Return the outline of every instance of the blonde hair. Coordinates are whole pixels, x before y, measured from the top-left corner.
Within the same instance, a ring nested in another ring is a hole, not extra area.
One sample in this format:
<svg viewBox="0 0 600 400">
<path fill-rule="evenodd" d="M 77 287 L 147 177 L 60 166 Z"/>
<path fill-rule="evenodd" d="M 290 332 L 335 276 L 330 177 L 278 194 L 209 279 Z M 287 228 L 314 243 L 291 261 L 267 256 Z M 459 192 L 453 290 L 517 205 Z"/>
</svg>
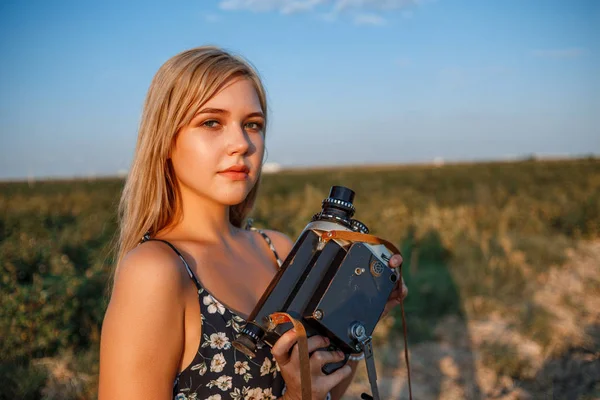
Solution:
<svg viewBox="0 0 600 400">
<path fill-rule="evenodd" d="M 178 214 L 180 199 L 173 168 L 168 156 L 177 133 L 191 121 L 197 110 L 233 78 L 242 77 L 249 79 L 254 85 L 266 120 L 267 110 L 266 94 L 258 74 L 248 61 L 214 46 L 203 46 L 184 51 L 167 60 L 159 69 L 151 82 L 144 105 L 133 161 L 121 197 L 119 207 L 119 227 L 116 252 L 116 262 L 117 268 L 125 254 L 136 246 L 146 232 L 156 233 L 174 221 Z M 242 223 L 254 205 L 260 179 L 259 173 L 259 180 L 242 203 L 230 207 L 230 223 L 240 228 Z"/>
</svg>

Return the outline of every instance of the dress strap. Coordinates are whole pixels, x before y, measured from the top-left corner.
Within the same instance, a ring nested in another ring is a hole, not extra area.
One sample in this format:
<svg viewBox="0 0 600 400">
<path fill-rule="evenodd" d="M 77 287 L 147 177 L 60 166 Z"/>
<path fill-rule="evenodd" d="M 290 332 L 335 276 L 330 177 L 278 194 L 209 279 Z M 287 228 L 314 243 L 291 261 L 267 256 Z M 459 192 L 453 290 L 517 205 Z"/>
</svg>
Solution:
<svg viewBox="0 0 600 400">
<path fill-rule="evenodd" d="M 166 244 L 176 253 L 183 263 L 185 267 L 190 278 L 192 279 L 198 290 L 202 289 L 202 286 L 190 267 L 181 253 L 174 245 L 167 241 L 162 239 L 151 238 L 150 234 L 147 232 L 143 237 L 140 244 L 149 241 L 158 241 L 162 242 Z"/>
<path fill-rule="evenodd" d="M 252 225 L 253 220 L 249 218 L 246 224 L 246 229 L 252 230 L 258 232 L 265 240 L 269 246 L 275 257 L 279 267 L 280 269 L 283 263 L 283 262 L 280 258 L 269 236 L 263 231 L 253 226 Z"/>
</svg>

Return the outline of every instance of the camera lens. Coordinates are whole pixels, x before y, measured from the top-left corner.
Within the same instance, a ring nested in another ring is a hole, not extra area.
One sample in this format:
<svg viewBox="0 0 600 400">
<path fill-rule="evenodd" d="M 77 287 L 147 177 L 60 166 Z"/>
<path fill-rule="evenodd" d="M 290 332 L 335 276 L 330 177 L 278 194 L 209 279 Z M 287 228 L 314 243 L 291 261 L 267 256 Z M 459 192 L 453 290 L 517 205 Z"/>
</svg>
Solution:
<svg viewBox="0 0 600 400">
<path fill-rule="evenodd" d="M 340 200 L 348 203 L 352 204 L 353 200 L 354 200 L 355 192 L 348 188 L 341 186 L 332 186 L 330 190 L 329 198 Z"/>
<path fill-rule="evenodd" d="M 351 189 L 341 186 L 332 186 L 328 197 L 322 201 L 322 207 L 323 213 L 337 216 L 346 220 L 350 224 L 350 219 L 353 215 L 355 211 L 354 205 L 352 203 L 355 193 Z"/>
<path fill-rule="evenodd" d="M 233 347 L 250 357 L 254 359 L 257 348 L 257 344 L 260 339 L 264 334 L 264 332 L 261 328 L 256 325 L 252 323 L 247 323 L 237 338 L 232 343 Z"/>
<path fill-rule="evenodd" d="M 352 229 L 352 217 L 355 211 L 355 207 L 352 203 L 356 192 L 344 186 L 332 186 L 330 189 L 329 196 L 322 201 L 322 211 L 313 217 L 313 221 L 320 220 L 327 220 L 342 224 L 348 228 Z"/>
</svg>

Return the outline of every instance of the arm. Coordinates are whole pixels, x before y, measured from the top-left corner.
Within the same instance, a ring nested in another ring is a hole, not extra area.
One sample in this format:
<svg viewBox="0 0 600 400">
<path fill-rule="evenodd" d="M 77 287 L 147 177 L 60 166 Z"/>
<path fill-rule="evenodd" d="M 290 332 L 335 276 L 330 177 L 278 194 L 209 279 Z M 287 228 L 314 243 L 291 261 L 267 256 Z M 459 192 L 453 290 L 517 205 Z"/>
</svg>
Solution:
<svg viewBox="0 0 600 400">
<path fill-rule="evenodd" d="M 102 327 L 100 351 L 99 400 L 116 400 L 136 398 L 167 400 L 172 397 L 172 389 L 182 352 L 184 311 L 183 292 L 185 277 L 173 256 L 159 244 L 149 243 L 132 250 L 123 261 L 116 278 L 113 292 Z"/>
</svg>

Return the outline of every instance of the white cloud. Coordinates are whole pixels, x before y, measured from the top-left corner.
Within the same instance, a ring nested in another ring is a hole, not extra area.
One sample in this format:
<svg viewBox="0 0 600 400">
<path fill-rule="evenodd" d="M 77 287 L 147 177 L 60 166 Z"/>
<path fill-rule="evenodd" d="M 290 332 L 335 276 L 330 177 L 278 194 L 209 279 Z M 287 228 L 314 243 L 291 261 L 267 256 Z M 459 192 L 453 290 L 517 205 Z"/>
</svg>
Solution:
<svg viewBox="0 0 600 400">
<path fill-rule="evenodd" d="M 307 0 L 303 1 L 289 1 L 287 5 L 281 9 L 282 14 L 287 14 L 310 11 L 323 2 L 323 0 Z"/>
<path fill-rule="evenodd" d="M 574 47 L 574 48 L 545 49 L 532 50 L 532 54 L 533 56 L 541 58 L 560 59 L 571 58 L 575 58 L 583 56 L 587 51 L 583 48 Z"/>
<path fill-rule="evenodd" d="M 283 14 L 289 14 L 297 12 L 304 12 L 313 10 L 317 6 L 328 1 L 326 0 L 220 0 L 219 7 L 224 10 L 233 11 L 244 10 L 256 12 L 278 11 Z"/>
<path fill-rule="evenodd" d="M 360 11 L 364 12 L 373 11 L 379 11 L 402 10 L 416 6 L 426 0 L 220 0 L 219 6 L 222 10 L 235 11 L 239 11 L 243 10 L 257 12 L 277 11 L 283 14 L 288 14 L 300 12 L 321 11 L 325 11 L 324 9 L 335 12 L 350 11 Z"/>
<path fill-rule="evenodd" d="M 402 9 L 419 4 L 419 0 L 336 0 L 334 6 L 336 10 L 357 9 L 361 9 L 366 10 L 370 9 L 377 10 L 389 10 Z"/>
<path fill-rule="evenodd" d="M 386 24 L 386 20 L 382 17 L 380 15 L 374 14 L 366 14 L 362 13 L 364 14 L 358 14 L 354 16 L 354 23 L 358 25 L 366 25 L 381 26 Z"/>
<path fill-rule="evenodd" d="M 258 13 L 273 12 L 285 15 L 297 13 L 311 14 L 315 18 L 327 23 L 332 23 L 342 19 L 349 18 L 355 25 L 370 26 L 383 26 L 388 24 L 388 17 L 392 17 L 392 11 L 400 18 L 408 19 L 413 17 L 414 9 L 422 4 L 433 2 L 437 0 L 219 0 L 218 7 L 224 11 L 246 11 Z"/>
</svg>

